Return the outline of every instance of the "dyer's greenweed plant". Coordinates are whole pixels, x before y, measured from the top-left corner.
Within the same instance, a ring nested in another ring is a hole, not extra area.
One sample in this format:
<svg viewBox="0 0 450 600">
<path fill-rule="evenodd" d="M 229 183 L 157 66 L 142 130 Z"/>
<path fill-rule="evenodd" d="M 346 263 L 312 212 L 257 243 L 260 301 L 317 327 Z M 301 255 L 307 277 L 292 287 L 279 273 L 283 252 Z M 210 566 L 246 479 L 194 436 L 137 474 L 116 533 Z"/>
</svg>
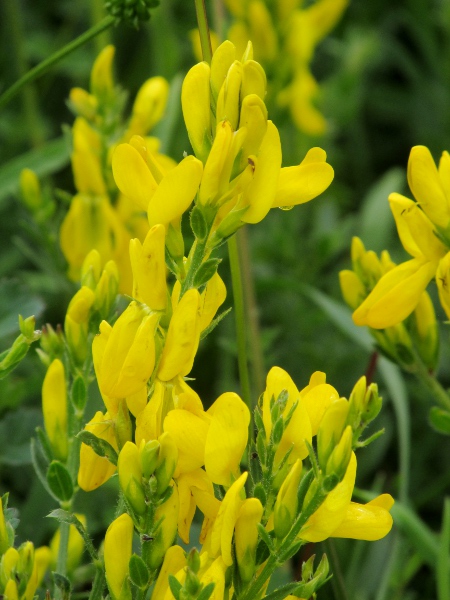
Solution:
<svg viewBox="0 0 450 600">
<path fill-rule="evenodd" d="M 299 166 L 283 168 L 280 137 L 265 108 L 266 76 L 249 41 L 242 58 L 231 41 L 222 43 L 209 61 L 196 64 L 185 77 L 181 97 L 183 113 L 193 151 L 177 165 L 159 154 L 154 139 L 144 137 L 163 112 L 168 86 L 160 77 L 149 80 L 139 92 L 130 120 L 124 125 L 120 116 L 124 98 L 114 85 L 111 73 L 112 47 L 105 49 L 94 65 L 90 92 L 74 89 L 69 100 L 78 115 L 74 125 L 72 162 L 77 191 L 61 230 L 61 245 L 69 263 L 71 278 L 79 278 L 81 287 L 68 306 L 63 331 L 47 326 L 42 335 L 39 354 L 47 369 L 42 389 L 44 426 L 33 443 L 33 463 L 43 484 L 59 506 L 51 515 L 61 523 L 51 550 L 34 550 L 29 542 L 15 550 L 12 515 L 5 506 L 0 515 L 0 594 L 11 600 L 32 598 L 53 556 L 54 597 L 68 599 L 72 586 L 70 577 L 84 543 L 96 569 L 89 599 L 98 600 L 107 594 L 114 600 L 195 600 L 311 598 L 330 576 L 326 555 L 314 566 L 314 556 L 304 563 L 300 579 L 268 593 L 271 576 L 305 544 L 335 537 L 375 540 L 387 535 L 392 525 L 392 497 L 384 493 L 364 506 L 351 501 L 357 470 L 356 451 L 376 438 L 381 431 L 364 440 L 363 433 L 382 408 L 376 385 L 360 378 L 347 401 L 326 380 L 325 372 L 312 373 L 309 384 L 300 391 L 285 370 L 273 366 L 255 409 L 233 392 L 225 392 L 205 411 L 201 399 L 187 381 L 201 340 L 212 331 L 224 315 L 218 313 L 227 293 L 214 252 L 244 225 L 259 223 L 272 208 L 293 206 L 314 199 L 330 185 L 334 175 L 322 148 L 311 148 Z M 84 517 L 73 513 L 78 490 L 93 491 L 113 477 L 117 484 L 118 501 L 115 519 L 110 523 L 101 549 L 94 548 Z M 85 415 L 89 386 L 96 379 L 105 410 Z M 24 351 L 38 335 L 31 322 L 22 322 Z M 188 216 L 195 240 L 188 250 L 180 222 Z M 26 196 L 39 187 L 29 171 L 21 182 Z M 198 540 L 191 530 L 196 511 L 204 518 Z M 118 315 L 119 289 L 131 297 L 126 308 Z M 186 553 L 179 541 L 197 546 Z M 123 228 L 123 218 L 132 220 L 133 227 Z M 122 247 L 129 243 L 129 263 Z"/>
<path fill-rule="evenodd" d="M 435 375 L 439 350 L 439 331 L 433 304 L 426 290 L 431 280 L 435 278 L 441 306 L 450 319 L 450 155 L 444 151 L 437 168 L 429 150 L 423 146 L 416 146 L 411 151 L 408 164 L 408 183 L 416 202 L 394 192 L 388 197 L 402 245 L 412 258 L 398 266 L 393 263 L 387 251 L 383 251 L 379 258 L 373 251 L 366 251 L 360 239 L 354 238 L 351 250 L 353 269 L 340 272 L 341 289 L 347 304 L 354 310 L 353 319 L 356 325 L 369 327 L 381 351 L 405 370 L 415 375 L 429 388 L 440 407 L 432 407 L 430 414 L 431 423 L 439 431 L 450 435 L 450 396 L 440 384 Z"/>
</svg>

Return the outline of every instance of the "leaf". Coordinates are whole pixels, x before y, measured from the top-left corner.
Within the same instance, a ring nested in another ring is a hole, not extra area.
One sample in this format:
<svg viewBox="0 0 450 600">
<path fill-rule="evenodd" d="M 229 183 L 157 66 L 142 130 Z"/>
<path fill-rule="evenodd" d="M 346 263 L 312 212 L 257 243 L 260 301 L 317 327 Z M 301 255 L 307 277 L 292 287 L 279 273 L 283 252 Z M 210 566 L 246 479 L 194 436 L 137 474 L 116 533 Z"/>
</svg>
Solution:
<svg viewBox="0 0 450 600">
<path fill-rule="evenodd" d="M 31 460 L 35 471 L 39 479 L 49 495 L 57 501 L 59 501 L 58 497 L 53 493 L 48 484 L 46 475 L 48 466 L 48 462 L 43 453 L 40 447 L 32 437 L 30 445 L 31 455 Z"/>
<path fill-rule="evenodd" d="M 201 333 L 200 339 L 202 340 L 213 331 L 216 327 L 221 321 L 221 320 L 229 314 L 232 309 L 232 307 L 231 307 L 224 311 L 213 320 L 208 327 L 204 329 Z"/>
<path fill-rule="evenodd" d="M 105 457 L 114 465 L 117 466 L 118 455 L 114 448 L 105 440 L 99 438 L 89 431 L 84 430 L 79 432 L 76 437 L 83 443 L 91 447 L 98 456 Z"/>
<path fill-rule="evenodd" d="M 193 283 L 194 287 L 198 288 L 208 283 L 210 279 L 214 276 L 221 261 L 221 259 L 211 258 L 201 264 L 194 276 Z"/>
<path fill-rule="evenodd" d="M 43 177 L 59 170 L 69 162 L 70 153 L 70 149 L 65 138 L 61 137 L 50 141 L 44 145 L 23 154 L 11 160 L 0 167 L 0 202 L 9 195 L 17 193 L 19 189 L 19 179 L 22 169 L 27 168 L 31 169 L 36 172 L 38 177 Z"/>
<path fill-rule="evenodd" d="M 182 585 L 180 583 L 176 578 L 174 575 L 169 575 L 168 578 L 169 586 L 172 593 L 176 600 L 180 600 L 180 593 L 182 589 Z"/>
<path fill-rule="evenodd" d="M 80 534 L 84 540 L 85 546 L 93 561 L 98 559 L 98 554 L 93 544 L 91 539 L 84 526 L 75 515 L 69 512 L 62 509 L 55 509 L 47 515 L 49 519 L 50 518 L 54 518 L 61 522 L 71 525 L 75 526 L 77 530 Z"/>
<path fill-rule="evenodd" d="M 450 412 L 436 407 L 431 407 L 429 414 L 429 420 L 432 427 L 439 433 L 447 435 L 450 435 Z"/>
<path fill-rule="evenodd" d="M 213 592 L 215 587 L 215 582 L 211 582 L 205 586 L 201 591 L 197 597 L 197 600 L 209 600 Z"/>
<path fill-rule="evenodd" d="M 71 586 L 69 579 L 65 576 L 61 574 L 56 572 L 52 572 L 52 576 L 55 584 L 57 588 L 61 591 L 61 600 L 70 600 Z"/>
<path fill-rule="evenodd" d="M 70 501 L 74 492 L 74 488 L 71 476 L 66 467 L 60 462 L 55 460 L 50 463 L 46 476 L 48 484 L 51 490 L 58 499 L 63 502 Z"/>
<path fill-rule="evenodd" d="M 135 585 L 141 590 L 145 590 L 148 585 L 149 579 L 149 571 L 145 563 L 141 557 L 135 554 L 133 554 L 130 559 L 129 564 L 129 575 L 132 582 Z"/>
</svg>

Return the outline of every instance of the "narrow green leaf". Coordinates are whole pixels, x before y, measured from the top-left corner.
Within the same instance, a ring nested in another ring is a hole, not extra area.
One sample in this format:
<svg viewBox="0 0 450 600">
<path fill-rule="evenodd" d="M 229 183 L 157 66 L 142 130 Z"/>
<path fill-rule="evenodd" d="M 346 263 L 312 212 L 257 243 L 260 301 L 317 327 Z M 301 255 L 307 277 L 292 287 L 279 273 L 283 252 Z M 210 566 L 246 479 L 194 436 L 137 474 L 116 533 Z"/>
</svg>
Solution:
<svg viewBox="0 0 450 600">
<path fill-rule="evenodd" d="M 53 493 L 48 484 L 46 475 L 48 467 L 48 462 L 43 454 L 41 450 L 36 442 L 36 440 L 32 438 L 30 444 L 31 454 L 31 458 L 34 469 L 39 479 L 46 490 L 51 497 L 57 501 L 60 499 Z"/>
<path fill-rule="evenodd" d="M 98 554 L 93 544 L 91 539 L 84 526 L 75 515 L 69 512 L 62 509 L 55 509 L 47 515 L 50 518 L 55 518 L 60 522 L 75 526 L 77 530 L 83 538 L 86 548 L 92 559 L 94 561 L 98 559 Z"/>
<path fill-rule="evenodd" d="M 70 600 L 71 586 L 69 579 L 65 576 L 61 574 L 56 572 L 52 572 L 52 576 L 55 584 L 57 588 L 61 591 L 61 600 Z"/>
<path fill-rule="evenodd" d="M 429 414 L 429 420 L 432 427 L 439 433 L 447 435 L 450 435 L 450 412 L 444 410 L 437 407 L 431 407 Z"/>
<path fill-rule="evenodd" d="M 223 319 L 231 312 L 232 308 L 233 307 L 231 307 L 224 311 L 213 320 L 208 327 L 203 330 L 201 334 L 201 340 L 202 340 L 213 331 L 222 320 Z"/>
<path fill-rule="evenodd" d="M 132 582 L 135 585 L 141 590 L 145 590 L 148 585 L 149 581 L 149 571 L 146 564 L 140 556 L 133 554 L 130 559 L 129 564 L 129 575 Z"/>
<path fill-rule="evenodd" d="M 169 586 L 172 593 L 176 600 L 180 600 L 180 593 L 182 589 L 182 586 L 178 580 L 173 575 L 169 575 L 168 578 Z"/>
<path fill-rule="evenodd" d="M 197 597 L 197 600 L 209 600 L 213 592 L 215 587 L 215 582 L 211 582 L 205 586 L 201 591 Z"/>
<path fill-rule="evenodd" d="M 105 440 L 99 438 L 89 431 L 83 430 L 76 436 L 81 442 L 91 447 L 98 456 L 105 457 L 113 464 L 117 466 L 118 455 L 114 448 Z"/>
<path fill-rule="evenodd" d="M 202 263 L 198 269 L 194 276 L 193 283 L 194 287 L 198 288 L 208 283 L 209 280 L 214 276 L 221 261 L 220 259 L 211 258 Z"/>
<path fill-rule="evenodd" d="M 70 474 L 65 466 L 60 462 L 55 460 L 50 463 L 46 476 L 48 484 L 53 493 L 60 501 L 65 502 L 71 500 L 74 490 L 72 479 Z"/>
</svg>

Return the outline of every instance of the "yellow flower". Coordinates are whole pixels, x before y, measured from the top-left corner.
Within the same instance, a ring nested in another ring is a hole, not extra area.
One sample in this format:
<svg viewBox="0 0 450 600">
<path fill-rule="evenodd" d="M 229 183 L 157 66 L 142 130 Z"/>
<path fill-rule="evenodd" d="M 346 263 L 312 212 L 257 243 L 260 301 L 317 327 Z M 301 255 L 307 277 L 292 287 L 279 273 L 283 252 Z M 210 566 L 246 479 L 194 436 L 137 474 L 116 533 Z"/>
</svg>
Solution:
<svg viewBox="0 0 450 600">
<path fill-rule="evenodd" d="M 244 502 L 240 510 L 238 518 L 235 525 L 235 540 L 236 558 L 241 577 L 244 582 L 250 581 L 254 574 L 256 557 L 256 552 L 259 535 L 257 527 L 261 520 L 264 510 L 260 501 L 256 498 L 247 498 Z"/>
<path fill-rule="evenodd" d="M 78 474 L 78 485 L 85 491 L 91 491 L 99 487 L 115 473 L 116 467 L 105 457 L 98 456 L 91 447 L 85 444 L 81 444 L 80 453 L 80 464 Z M 118 448 L 114 430 L 114 424 L 107 411 L 104 416 L 99 410 L 94 416 L 92 420 L 86 424 L 85 429 L 95 435 L 99 438 L 107 441 L 117 452 Z"/>
<path fill-rule="evenodd" d="M 146 543 L 151 543 L 151 548 L 149 552 L 149 559 L 148 564 L 151 569 L 157 569 L 162 563 L 167 550 L 172 546 L 177 533 L 179 502 L 178 492 L 176 484 L 171 481 L 172 493 L 168 499 L 156 509 L 154 518 L 156 523 L 161 522 L 152 541 Z"/>
<path fill-rule="evenodd" d="M 63 364 L 59 359 L 55 359 L 50 365 L 45 376 L 42 389 L 42 404 L 45 429 L 48 436 L 53 453 L 56 458 L 64 462 L 67 459 L 68 449 L 68 432 L 67 425 L 68 413 L 66 383 L 65 372 Z"/>
<path fill-rule="evenodd" d="M 170 575 L 174 575 L 186 566 L 186 558 L 184 550 L 179 546 L 176 545 L 169 548 L 165 554 L 163 563 L 154 587 L 152 595 L 152 600 L 164 600 L 166 592 L 169 588 L 168 577 Z"/>
<path fill-rule="evenodd" d="M 159 318 L 157 313 L 151 314 L 133 300 L 112 327 L 104 320 L 100 326 L 100 334 L 94 339 L 93 346 L 94 365 L 100 389 L 104 395 L 110 398 L 125 398 L 140 391 L 145 385 L 152 374 L 155 362 L 155 344 L 154 337 Z"/>
<path fill-rule="evenodd" d="M 274 530 L 277 537 L 281 540 L 286 536 L 293 524 L 298 512 L 298 500 L 297 495 L 298 489 L 302 475 L 302 463 L 300 459 L 297 459 L 280 488 L 274 507 Z"/>
<path fill-rule="evenodd" d="M 132 110 L 132 114 L 125 138 L 128 139 L 134 134 L 144 135 L 154 127 L 162 118 L 167 102 L 169 90 L 169 83 L 162 77 L 152 77 L 145 82 L 139 90 L 134 102 Z"/>
<path fill-rule="evenodd" d="M 3 510 L 3 504 L 0 497 L 0 555 L 4 554 L 10 546 L 8 532 Z"/>
<path fill-rule="evenodd" d="M 34 598 L 36 590 L 41 582 L 50 564 L 51 558 L 51 550 L 47 546 L 43 546 L 36 549 L 34 553 L 34 561 L 32 573 L 28 581 L 23 598 L 25 600 L 31 600 Z"/>
<path fill-rule="evenodd" d="M 132 541 L 134 528 L 132 519 L 126 512 L 114 520 L 108 528 L 106 533 L 104 547 L 104 558 L 107 584 L 111 597 L 115 600 L 128 600 L 131 596 L 128 580 L 129 561 L 132 553 Z"/>
<path fill-rule="evenodd" d="M 156 225 L 151 228 L 146 237 L 142 245 L 138 239 L 134 239 L 130 241 L 130 257 L 133 274 L 133 297 L 137 300 L 144 303 L 155 311 L 163 311 L 166 305 L 167 295 L 166 270 L 165 259 L 165 229 L 163 225 Z"/>
<path fill-rule="evenodd" d="M 73 357 L 78 364 L 83 364 L 87 356 L 88 351 L 87 344 L 89 329 L 89 320 L 91 309 L 95 301 L 95 293 L 88 286 L 82 286 L 80 290 L 72 298 L 67 309 L 64 326 L 67 342 Z"/>
</svg>

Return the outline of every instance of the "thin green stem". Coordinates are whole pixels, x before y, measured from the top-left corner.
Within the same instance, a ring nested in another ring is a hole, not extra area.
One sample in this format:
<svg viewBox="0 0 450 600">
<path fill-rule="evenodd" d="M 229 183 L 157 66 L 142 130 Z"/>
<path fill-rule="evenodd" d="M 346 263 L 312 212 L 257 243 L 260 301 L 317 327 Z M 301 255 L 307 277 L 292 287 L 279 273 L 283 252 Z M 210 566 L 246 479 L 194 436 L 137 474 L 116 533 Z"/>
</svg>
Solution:
<svg viewBox="0 0 450 600">
<path fill-rule="evenodd" d="M 89 41 L 100 33 L 112 26 L 115 21 L 113 16 L 107 16 L 99 23 L 62 48 L 30 70 L 9 88 L 0 96 L 0 109 L 4 107 L 25 85 L 35 80 L 46 72 L 55 64 L 72 52 Z"/>
<path fill-rule="evenodd" d="M 248 365 L 245 312 L 241 268 L 236 236 L 232 236 L 228 241 L 228 249 L 232 282 L 235 313 L 236 333 L 237 338 L 238 360 L 238 364 L 241 387 L 242 396 L 251 413 L 253 408 Z M 252 423 L 250 423 L 251 433 L 253 432 Z"/>
<path fill-rule="evenodd" d="M 426 367 L 422 363 L 418 361 L 418 366 L 414 373 L 419 380 L 429 389 L 440 406 L 448 411 L 450 408 L 450 397 L 446 390 L 442 386 L 439 382 L 434 375 L 430 374 Z"/>
<path fill-rule="evenodd" d="M 105 585 L 105 573 L 104 569 L 103 564 L 100 563 L 96 565 L 96 572 L 91 591 L 89 595 L 89 600 L 101 600 L 103 593 Z"/>
<path fill-rule="evenodd" d="M 212 48 L 211 43 L 208 23 L 206 11 L 205 0 L 195 0 L 195 4 L 197 20 L 200 38 L 202 52 L 203 58 L 208 64 L 211 64 L 212 56 Z"/>
<path fill-rule="evenodd" d="M 444 505 L 444 513 L 440 541 L 439 553 L 436 572 L 438 599 L 441 600 L 450 600 L 450 579 L 448 567 L 450 548 L 450 498 L 445 498 Z"/>
<path fill-rule="evenodd" d="M 60 536 L 58 552 L 56 571 L 60 574 L 65 576 L 67 571 L 68 542 L 69 540 L 70 524 L 61 521 L 60 526 Z M 60 599 L 62 596 L 60 589 L 55 585 L 55 598 Z"/>
</svg>

